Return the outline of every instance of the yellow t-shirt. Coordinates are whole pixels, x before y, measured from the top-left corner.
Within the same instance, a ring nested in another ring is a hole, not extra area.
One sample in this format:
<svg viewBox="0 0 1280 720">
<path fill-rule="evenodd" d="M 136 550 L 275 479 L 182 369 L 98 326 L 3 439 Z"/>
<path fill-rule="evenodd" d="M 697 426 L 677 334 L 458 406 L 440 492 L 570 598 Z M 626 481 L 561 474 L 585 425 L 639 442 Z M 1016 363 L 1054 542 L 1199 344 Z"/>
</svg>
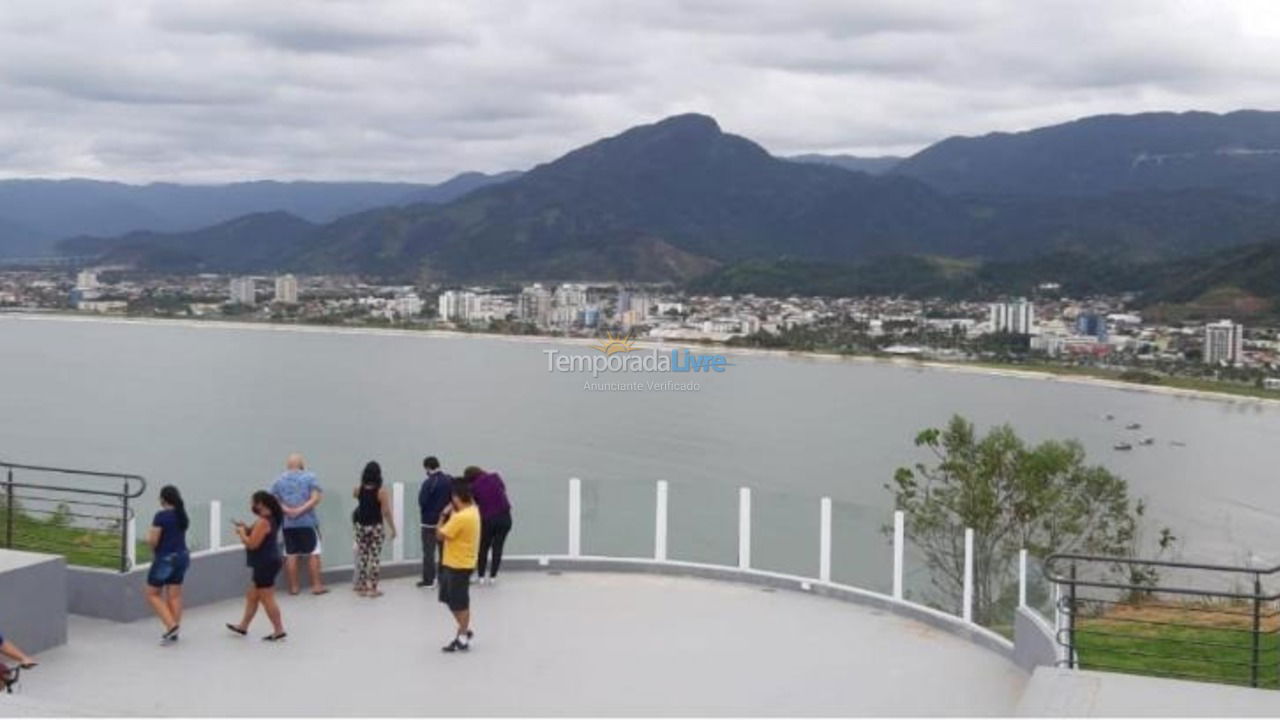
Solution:
<svg viewBox="0 0 1280 720">
<path fill-rule="evenodd" d="M 452 513 L 447 521 L 439 528 L 439 532 L 445 537 L 442 561 L 442 565 L 453 569 L 464 570 L 474 569 L 476 565 L 481 527 L 481 521 L 477 506 L 473 504 L 468 507 Z"/>
</svg>

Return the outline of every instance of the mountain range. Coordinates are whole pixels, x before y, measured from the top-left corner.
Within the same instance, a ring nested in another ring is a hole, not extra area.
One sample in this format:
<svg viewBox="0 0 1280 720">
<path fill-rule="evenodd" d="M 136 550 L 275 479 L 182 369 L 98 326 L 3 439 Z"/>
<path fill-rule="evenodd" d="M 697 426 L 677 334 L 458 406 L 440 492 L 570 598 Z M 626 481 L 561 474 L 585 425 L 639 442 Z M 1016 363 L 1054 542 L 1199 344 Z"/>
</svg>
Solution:
<svg viewBox="0 0 1280 720">
<path fill-rule="evenodd" d="M 446 203 L 482 186 L 503 181 L 519 175 L 515 172 L 490 175 L 470 171 L 438 184 L 355 182 L 290 182 L 264 181 L 211 185 L 184 185 L 165 183 L 138 185 L 82 179 L 55 180 L 33 179 L 0 180 L 0 256 L 39 256 L 51 251 L 56 240 L 81 235 L 113 236 L 141 230 L 157 232 L 192 231 L 252 213 L 283 211 L 318 224 L 371 208 L 419 203 Z"/>
<path fill-rule="evenodd" d="M 725 133 L 710 116 L 680 115 L 604 138 L 516 176 L 486 177 L 450 198 L 400 194 L 395 202 L 335 217 L 340 203 L 306 214 L 282 208 L 246 215 L 190 232 L 147 231 L 66 239 L 59 246 L 64 253 L 101 256 L 104 261 L 175 270 L 355 272 L 406 279 L 448 282 L 583 278 L 686 282 L 780 262 L 796 267 L 872 267 L 894 261 L 896 272 L 923 265 L 894 257 L 939 258 L 997 268 L 1035 267 L 1045 258 L 1078 258 L 1091 267 L 1151 267 L 1280 238 L 1280 112 L 1241 111 L 1222 115 L 1196 112 L 1094 117 L 1025 132 L 947 139 L 902 160 L 830 156 L 778 159 L 747 138 Z M 874 159 L 867 172 L 847 168 Z M 759 274 L 739 271 L 739 280 Z"/>
</svg>

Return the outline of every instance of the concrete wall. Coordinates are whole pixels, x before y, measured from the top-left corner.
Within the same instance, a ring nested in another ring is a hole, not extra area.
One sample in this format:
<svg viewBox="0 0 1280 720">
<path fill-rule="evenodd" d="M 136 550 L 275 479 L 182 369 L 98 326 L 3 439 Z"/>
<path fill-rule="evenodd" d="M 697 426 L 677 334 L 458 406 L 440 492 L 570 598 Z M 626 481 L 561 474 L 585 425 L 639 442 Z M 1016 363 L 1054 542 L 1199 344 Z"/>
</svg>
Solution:
<svg viewBox="0 0 1280 720">
<path fill-rule="evenodd" d="M 6 550 L 0 550 L 0 633 L 28 653 L 34 654 L 65 643 L 67 639 L 67 603 L 66 566 L 64 557 Z"/>
<path fill-rule="evenodd" d="M 144 589 L 149 565 L 142 565 L 127 573 L 76 567 L 67 568 L 68 610 L 74 614 L 123 622 L 129 622 L 149 617 L 152 613 L 144 598 Z M 190 567 L 184 581 L 184 604 L 189 608 L 224 600 L 242 595 L 250 580 L 243 549 L 237 547 L 214 551 L 205 551 L 192 554 Z"/>
<path fill-rule="evenodd" d="M 1016 609 L 1014 628 L 1014 662 L 1030 673 L 1037 667 L 1045 666 L 1055 667 L 1059 654 L 1059 649 L 1052 626 L 1034 610 L 1026 607 L 1020 607 Z"/>
</svg>

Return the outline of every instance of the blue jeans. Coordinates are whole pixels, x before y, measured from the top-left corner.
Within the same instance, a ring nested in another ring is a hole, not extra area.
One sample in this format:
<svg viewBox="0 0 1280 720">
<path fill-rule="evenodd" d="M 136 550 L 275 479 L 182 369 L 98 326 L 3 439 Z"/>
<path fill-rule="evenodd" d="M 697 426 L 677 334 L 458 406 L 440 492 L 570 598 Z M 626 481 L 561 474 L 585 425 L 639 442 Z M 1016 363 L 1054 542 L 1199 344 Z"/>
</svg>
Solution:
<svg viewBox="0 0 1280 720">
<path fill-rule="evenodd" d="M 186 550 L 159 556 L 153 559 L 146 583 L 153 587 L 162 587 L 168 585 L 182 585 L 190 562 L 189 554 Z"/>
</svg>

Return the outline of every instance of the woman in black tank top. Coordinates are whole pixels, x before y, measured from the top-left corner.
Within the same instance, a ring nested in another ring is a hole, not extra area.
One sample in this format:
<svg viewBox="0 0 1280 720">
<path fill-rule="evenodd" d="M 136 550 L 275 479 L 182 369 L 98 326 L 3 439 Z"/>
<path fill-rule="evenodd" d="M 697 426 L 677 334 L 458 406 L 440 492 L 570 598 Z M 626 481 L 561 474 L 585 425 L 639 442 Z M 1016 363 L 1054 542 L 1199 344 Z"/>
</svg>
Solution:
<svg viewBox="0 0 1280 720">
<path fill-rule="evenodd" d="M 396 535 L 389 494 L 383 486 L 382 472 L 378 463 L 371 460 L 364 468 L 360 483 L 352 493 L 357 501 L 357 507 L 353 513 L 354 535 L 356 542 L 356 552 L 353 590 L 364 597 L 377 597 L 382 594 L 378 588 L 382 547 L 386 539 L 384 521 L 390 529 L 390 535 L 393 540 Z"/>
</svg>

